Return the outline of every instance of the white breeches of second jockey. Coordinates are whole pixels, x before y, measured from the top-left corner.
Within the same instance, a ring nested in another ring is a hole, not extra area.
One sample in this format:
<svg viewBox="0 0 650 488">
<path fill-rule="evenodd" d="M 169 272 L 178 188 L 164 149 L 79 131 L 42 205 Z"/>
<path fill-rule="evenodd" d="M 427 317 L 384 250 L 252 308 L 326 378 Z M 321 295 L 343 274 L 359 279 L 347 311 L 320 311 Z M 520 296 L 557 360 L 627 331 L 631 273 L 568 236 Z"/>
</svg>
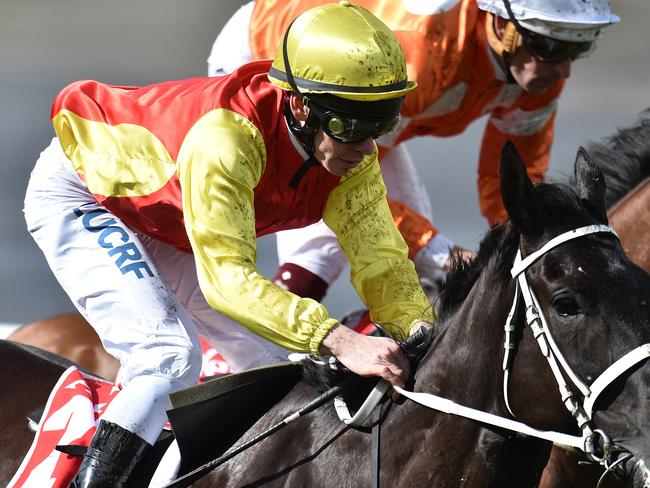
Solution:
<svg viewBox="0 0 650 488">
<path fill-rule="evenodd" d="M 25 218 L 30 232 L 43 252 L 54 274 L 76 307 L 95 329 L 107 351 L 120 360 L 123 389 L 108 407 L 103 418 L 118 424 L 153 444 L 166 420 L 166 411 L 170 406 L 167 396 L 171 392 L 197 383 L 201 367 L 200 333 L 211 341 L 235 371 L 286 360 L 288 352 L 246 330 L 236 322 L 210 308 L 199 288 L 193 256 L 145 235 L 133 231 L 98 203 L 78 176 L 55 138 L 39 159 L 32 173 L 25 200 Z"/>
<path fill-rule="evenodd" d="M 329 284 L 333 283 L 341 273 L 347 261 L 335 235 L 322 221 L 315 224 L 299 229 L 276 233 L 279 264 L 290 262 L 298 265 L 317 275 Z M 406 147 L 402 144 L 391 149 L 381 160 L 382 173 L 388 192 L 388 197 L 401 202 L 433 222 L 430 200 Z M 227 22 L 215 40 L 208 61 L 208 76 L 217 76 L 229 73 L 246 62 L 252 61 L 253 57 L 249 42 L 249 26 L 255 1 L 251 1 L 240 8 Z M 443 266 L 454 243 L 442 234 L 437 234 L 425 248 L 421 250 L 416 261 L 416 267 L 421 275 L 430 275 Z"/>
</svg>

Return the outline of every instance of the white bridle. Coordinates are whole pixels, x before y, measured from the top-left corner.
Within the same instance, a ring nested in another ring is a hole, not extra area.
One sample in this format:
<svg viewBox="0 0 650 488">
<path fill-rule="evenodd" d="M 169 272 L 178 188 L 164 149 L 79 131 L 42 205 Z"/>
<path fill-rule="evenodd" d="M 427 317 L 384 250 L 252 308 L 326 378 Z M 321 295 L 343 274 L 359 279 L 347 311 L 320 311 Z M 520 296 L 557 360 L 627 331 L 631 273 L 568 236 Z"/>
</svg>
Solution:
<svg viewBox="0 0 650 488">
<path fill-rule="evenodd" d="M 595 461 L 610 469 L 614 466 L 611 457 L 615 450 L 622 451 L 612 444 L 606 433 L 599 429 L 593 429 L 591 425 L 592 411 L 596 399 L 610 384 L 638 363 L 650 357 L 650 343 L 643 344 L 616 361 L 603 372 L 591 385 L 587 385 L 571 368 L 554 341 L 535 294 L 526 279 L 525 271 L 542 256 L 559 245 L 570 240 L 594 233 L 609 233 L 618 237 L 614 230 L 605 225 L 590 225 L 566 232 L 552 239 L 537 251 L 522 259 L 519 250 L 510 273 L 516 281 L 516 289 L 512 306 L 505 323 L 505 352 L 503 364 L 504 376 L 503 386 L 505 403 L 512 416 L 516 417 L 510 407 L 508 399 L 508 381 L 511 359 L 511 352 L 516 346 L 513 340 L 514 326 L 512 322 L 517 306 L 520 291 L 526 307 L 526 320 L 531 329 L 543 355 L 547 360 L 556 379 L 564 405 L 575 419 L 581 431 L 582 436 L 574 436 L 551 431 L 543 431 L 532 428 L 521 422 L 460 405 L 448 399 L 427 393 L 411 392 L 396 386 L 392 387 L 401 394 L 414 401 L 430 408 L 447 413 L 461 416 L 582 450 Z M 603 438 L 604 454 L 600 457 L 596 451 L 596 436 Z M 578 399 L 565 380 L 565 374 L 581 393 L 582 397 Z"/>
</svg>

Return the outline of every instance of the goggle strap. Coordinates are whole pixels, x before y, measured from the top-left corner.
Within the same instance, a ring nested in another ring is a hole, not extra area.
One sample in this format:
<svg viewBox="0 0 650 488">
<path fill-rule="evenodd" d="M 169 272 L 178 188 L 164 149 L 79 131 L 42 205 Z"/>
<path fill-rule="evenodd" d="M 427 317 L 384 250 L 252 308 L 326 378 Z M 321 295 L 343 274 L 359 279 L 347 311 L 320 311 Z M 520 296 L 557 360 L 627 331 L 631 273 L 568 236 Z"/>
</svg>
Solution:
<svg viewBox="0 0 650 488">
<path fill-rule="evenodd" d="M 296 92 L 302 100 L 303 96 L 295 82 L 291 69 L 288 58 L 287 43 L 289 32 L 292 26 L 295 19 L 289 25 L 286 30 L 284 35 L 282 47 L 283 55 L 283 59 L 285 70 L 286 77 L 289 84 L 293 91 Z"/>
<path fill-rule="evenodd" d="M 517 42 L 519 35 L 515 25 L 509 21 L 506 26 L 504 33 L 502 37 L 503 52 L 511 55 L 515 51 Z"/>
<path fill-rule="evenodd" d="M 523 29 L 516 18 L 512 10 L 509 0 L 503 0 L 504 5 L 509 16 L 509 18 L 510 22 L 514 24 L 515 28 L 518 30 Z"/>
<path fill-rule="evenodd" d="M 289 183 L 290 188 L 295 190 L 305 175 L 312 167 L 320 165 L 313 154 L 313 140 L 309 143 L 307 145 L 312 147 L 307 147 L 309 156 L 293 175 Z M 294 79 L 289 62 L 287 48 L 287 40 L 293 21 L 287 28 L 283 40 L 283 58 L 286 76 L 289 84 L 292 89 L 303 102 L 306 107 L 309 101 L 300 91 Z M 306 145 L 306 140 L 302 143 Z M 286 104 L 290 103 L 287 99 Z M 313 138 L 313 134 L 310 135 Z"/>
<path fill-rule="evenodd" d="M 495 53 L 503 58 L 505 65 L 506 83 L 515 85 L 516 81 L 512 75 L 510 68 L 510 63 L 511 51 L 515 49 L 506 50 L 504 40 L 498 37 L 495 30 L 495 16 L 489 12 L 486 18 L 486 32 L 488 43 Z M 509 28 L 514 28 L 515 32 L 514 39 L 511 41 L 513 46 L 516 45 L 518 34 L 513 24 L 509 22 L 503 37 L 506 37 Z"/>
<path fill-rule="evenodd" d="M 509 0 L 503 0 L 504 5 L 509 16 L 510 23 L 514 24 L 514 26 L 518 34 L 521 35 L 525 44 L 528 39 L 529 34 L 526 34 L 527 30 L 519 23 L 514 14 L 511 7 Z M 531 52 L 531 55 L 543 61 L 545 60 Z M 530 49 L 527 44 L 527 48 L 530 53 Z M 516 44 L 516 36 L 514 41 Z"/>
</svg>

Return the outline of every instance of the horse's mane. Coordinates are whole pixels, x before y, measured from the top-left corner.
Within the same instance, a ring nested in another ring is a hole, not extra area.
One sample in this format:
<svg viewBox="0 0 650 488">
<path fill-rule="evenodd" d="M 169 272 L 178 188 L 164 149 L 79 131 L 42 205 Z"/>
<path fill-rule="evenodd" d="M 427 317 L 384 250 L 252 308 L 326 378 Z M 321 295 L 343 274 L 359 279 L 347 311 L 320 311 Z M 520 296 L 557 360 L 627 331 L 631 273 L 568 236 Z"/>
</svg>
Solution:
<svg viewBox="0 0 650 488">
<path fill-rule="evenodd" d="M 520 233 L 511 222 L 507 221 L 490 229 L 480 242 L 479 249 L 475 257 L 469 262 L 464 261 L 459 255 L 453 256 L 453 264 L 447 275 L 446 285 L 439 298 L 438 308 L 439 312 L 439 322 L 444 322 L 464 301 L 480 275 L 487 269 L 494 277 L 498 278 L 505 284 L 511 279 L 510 272 L 519 242 Z M 575 192 L 570 186 L 558 183 L 541 183 L 536 186 L 536 196 L 544 210 L 544 221 L 561 224 L 569 221 L 577 215 L 584 215 L 590 211 L 583 206 Z"/>
<path fill-rule="evenodd" d="M 641 113 L 637 122 L 632 126 L 620 129 L 613 135 L 598 141 L 591 142 L 585 147 L 591 159 L 601 170 L 605 176 L 607 190 L 606 197 L 608 209 L 645 178 L 650 176 L 650 108 Z"/>
<path fill-rule="evenodd" d="M 510 262 L 516 251 L 519 235 L 508 222 L 494 227 L 488 231 L 481 241 L 476 256 L 469 262 L 464 260 L 457 254 L 452 256 L 452 265 L 450 270 L 447 274 L 445 286 L 439 297 L 438 307 L 439 321 L 443 321 L 463 303 L 477 279 L 486 267 L 493 263 L 495 273 L 506 275 L 512 263 Z"/>
</svg>

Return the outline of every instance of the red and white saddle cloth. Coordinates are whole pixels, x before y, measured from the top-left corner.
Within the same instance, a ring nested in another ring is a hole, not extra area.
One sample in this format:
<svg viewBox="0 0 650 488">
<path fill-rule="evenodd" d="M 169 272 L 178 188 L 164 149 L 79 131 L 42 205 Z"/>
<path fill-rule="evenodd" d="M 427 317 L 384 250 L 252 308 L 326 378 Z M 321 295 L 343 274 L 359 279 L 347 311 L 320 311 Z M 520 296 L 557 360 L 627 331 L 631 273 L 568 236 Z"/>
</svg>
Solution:
<svg viewBox="0 0 650 488">
<path fill-rule="evenodd" d="M 90 377 L 73 366 L 65 371 L 53 389 L 48 400 L 31 447 L 25 458 L 7 488 L 67 488 L 74 477 L 82 461 L 81 456 L 72 456 L 55 450 L 56 445 L 79 445 L 88 446 L 96 429 L 97 424 L 107 406 L 120 391 L 120 387 L 108 381 Z M 203 353 L 202 378 L 230 373 L 231 371 L 224 359 L 209 342 L 201 338 Z"/>
</svg>

